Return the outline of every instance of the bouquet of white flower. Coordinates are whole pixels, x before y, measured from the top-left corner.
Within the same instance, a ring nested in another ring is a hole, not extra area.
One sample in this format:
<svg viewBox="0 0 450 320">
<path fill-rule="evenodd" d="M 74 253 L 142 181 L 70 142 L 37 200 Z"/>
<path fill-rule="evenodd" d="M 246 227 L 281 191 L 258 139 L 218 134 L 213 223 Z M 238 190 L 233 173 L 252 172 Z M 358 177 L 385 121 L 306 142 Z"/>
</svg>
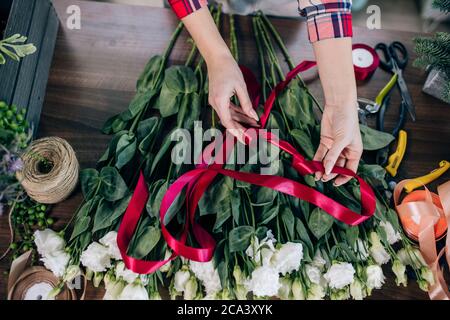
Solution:
<svg viewBox="0 0 450 320">
<path fill-rule="evenodd" d="M 54 250 L 41 250 L 43 262 L 57 274 L 67 280 L 81 267 L 96 286 L 103 280 L 106 287 L 105 299 L 160 299 L 158 288 L 168 285 L 171 298 L 182 296 L 186 299 L 242 299 L 278 297 L 282 299 L 362 299 L 381 287 L 385 280 L 381 266 L 391 261 L 398 285 L 407 285 L 406 266 L 414 270 L 417 280 L 423 289 L 433 280 L 419 252 L 404 235 L 394 210 L 389 208 L 384 167 L 361 162 L 358 173 L 376 190 L 376 211 L 374 217 L 357 226 L 350 226 L 337 220 L 321 209 L 303 200 L 226 177 L 216 178 L 200 200 L 198 213 L 194 217 L 195 222 L 203 225 L 217 242 L 213 258 L 210 262 L 196 262 L 176 257 L 151 274 L 139 275 L 126 268 L 122 255 L 142 260 L 159 261 L 170 258 L 172 254 L 162 234 L 159 213 L 162 200 L 171 183 L 194 166 L 170 162 L 170 155 L 179 151 L 167 132 L 182 128 L 189 132 L 195 131 L 194 121 L 209 117 L 207 110 L 207 83 L 202 58 L 195 66 L 196 48 L 194 44 L 185 65 L 166 68 L 169 55 L 182 28 L 180 24 L 164 55 L 151 58 L 137 84 L 137 92 L 128 109 L 107 121 L 104 132 L 114 135 L 103 157 L 99 160 L 97 169 L 87 169 L 80 173 L 84 202 L 74 217 L 72 232 L 67 235 L 67 244 L 55 235 L 47 236 Z M 321 107 L 298 76 L 278 97 L 267 123 L 267 130 L 278 129 L 281 138 L 288 141 L 311 160 L 320 136 L 320 126 L 316 116 Z M 266 17 L 259 13 L 252 19 L 261 69 L 261 101 L 267 100 L 267 92 L 285 78 L 274 48 L 276 43 L 281 49 L 291 70 L 294 66 L 279 35 Z M 293 170 L 286 154 L 281 153 L 281 157 L 271 162 L 272 173 L 300 182 L 335 199 L 354 211 L 361 212 L 360 189 L 354 180 L 341 187 L 315 180 L 311 175 L 301 176 Z M 150 194 L 146 207 L 147 214 L 142 215 L 126 252 L 121 253 L 117 245 L 117 232 L 138 177 L 138 168 L 142 169 Z M 186 194 L 182 193 L 170 207 L 163 223 L 172 230 L 181 230 L 185 224 Z M 386 147 L 394 140 L 390 135 L 362 126 L 365 149 L 374 150 Z M 227 168 L 241 172 L 258 172 L 260 165 L 247 158 L 244 164 L 226 164 Z M 234 21 L 231 16 L 231 50 L 238 57 Z M 217 125 L 214 113 L 209 118 L 213 128 Z M 218 24 L 221 16 L 220 9 L 213 13 Z M 195 240 L 187 237 L 188 246 L 195 246 Z M 49 257 L 59 256 L 54 265 L 49 262 Z M 36 241 L 44 241 L 43 234 L 37 234 Z"/>
</svg>

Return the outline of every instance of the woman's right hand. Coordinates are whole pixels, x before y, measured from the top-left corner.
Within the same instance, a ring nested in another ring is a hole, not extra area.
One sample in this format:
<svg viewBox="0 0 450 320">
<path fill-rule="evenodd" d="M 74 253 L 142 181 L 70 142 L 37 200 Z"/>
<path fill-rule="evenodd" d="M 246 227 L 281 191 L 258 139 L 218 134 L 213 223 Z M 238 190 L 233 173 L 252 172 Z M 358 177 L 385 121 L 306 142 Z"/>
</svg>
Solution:
<svg viewBox="0 0 450 320">
<path fill-rule="evenodd" d="M 217 113 L 223 126 L 241 142 L 245 144 L 245 127 L 250 126 L 257 128 L 259 119 L 257 114 L 253 108 L 241 70 L 236 62 L 230 54 L 226 54 L 221 56 L 215 57 L 207 62 L 208 75 L 209 81 L 209 103 Z M 236 95 L 241 106 L 237 106 L 231 102 L 231 98 Z"/>
</svg>

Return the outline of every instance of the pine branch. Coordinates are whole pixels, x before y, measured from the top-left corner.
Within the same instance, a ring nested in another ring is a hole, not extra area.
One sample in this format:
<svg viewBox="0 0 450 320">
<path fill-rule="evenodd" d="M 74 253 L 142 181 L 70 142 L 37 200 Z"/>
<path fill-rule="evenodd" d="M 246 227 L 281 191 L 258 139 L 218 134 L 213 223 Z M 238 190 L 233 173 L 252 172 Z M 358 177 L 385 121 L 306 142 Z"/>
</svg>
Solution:
<svg viewBox="0 0 450 320">
<path fill-rule="evenodd" d="M 418 57 L 414 63 L 415 66 L 422 67 L 424 68 L 430 65 L 431 67 L 436 68 L 443 71 L 447 73 L 450 69 L 450 34 L 441 32 L 436 34 L 434 38 L 418 38 L 414 39 L 415 46 L 415 50 L 418 56 Z"/>
<path fill-rule="evenodd" d="M 447 13 L 450 11 L 450 0 L 434 0 L 432 5 L 433 7 L 441 10 L 442 12 Z"/>
</svg>

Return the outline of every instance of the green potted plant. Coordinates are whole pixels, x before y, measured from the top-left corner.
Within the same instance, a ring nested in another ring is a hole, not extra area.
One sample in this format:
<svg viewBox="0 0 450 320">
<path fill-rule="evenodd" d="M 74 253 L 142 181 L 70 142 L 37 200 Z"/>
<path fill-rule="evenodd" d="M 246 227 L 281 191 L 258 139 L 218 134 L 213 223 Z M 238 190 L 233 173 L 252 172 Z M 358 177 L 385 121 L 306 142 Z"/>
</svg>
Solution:
<svg viewBox="0 0 450 320">
<path fill-rule="evenodd" d="M 423 88 L 423 91 L 444 101 L 450 104 L 450 34 L 445 32 L 438 32 L 432 37 L 422 37 L 414 39 L 415 45 L 415 50 L 418 56 L 414 63 L 416 66 L 426 68 L 430 71 Z M 434 0 L 433 6 L 440 9 L 444 14 L 448 14 L 450 10 L 450 0 Z"/>
</svg>

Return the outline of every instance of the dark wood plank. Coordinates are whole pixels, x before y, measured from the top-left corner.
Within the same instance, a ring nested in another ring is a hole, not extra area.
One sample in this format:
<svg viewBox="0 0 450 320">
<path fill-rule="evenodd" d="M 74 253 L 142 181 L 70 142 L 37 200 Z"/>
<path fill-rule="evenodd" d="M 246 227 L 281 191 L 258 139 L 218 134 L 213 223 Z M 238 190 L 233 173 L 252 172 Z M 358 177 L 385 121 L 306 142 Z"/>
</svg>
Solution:
<svg viewBox="0 0 450 320">
<path fill-rule="evenodd" d="M 28 35 L 28 42 L 35 44 L 37 50 L 34 54 L 24 59 L 18 72 L 15 90 L 16 94 L 12 97 L 12 103 L 16 105 L 20 108 L 27 107 L 30 99 L 30 94 L 32 89 L 33 81 L 41 52 L 45 52 L 42 47 L 42 42 L 46 28 L 46 22 L 49 14 L 50 6 L 50 2 L 46 1 L 42 1 L 39 5 L 35 6 L 32 14 L 30 27 Z"/>
<path fill-rule="evenodd" d="M 36 68 L 31 81 L 32 85 L 29 100 L 27 104 L 28 107 L 26 117 L 29 123 L 34 124 L 34 133 L 38 132 L 37 131 L 43 105 L 50 69 L 52 63 L 57 34 L 58 33 L 59 21 L 52 5 L 50 4 L 48 8 L 47 19 L 41 22 L 45 27 L 40 43 L 41 47 L 38 56 Z M 20 96 L 21 92 L 17 86 L 15 96 Z"/>
<path fill-rule="evenodd" d="M 110 138 L 99 133 L 101 126 L 108 117 L 123 110 L 133 96 L 136 79 L 151 55 L 162 53 L 178 21 L 169 10 L 68 0 L 54 0 L 61 23 L 38 135 L 43 136 L 58 135 L 68 140 L 74 148 L 83 168 L 94 166 Z M 450 106 L 422 93 L 421 88 L 426 76 L 423 71 L 408 66 L 405 76 L 416 106 L 418 122 L 414 123 L 408 122 L 406 128 L 410 135 L 406 158 L 400 170 L 401 177 L 412 177 L 424 174 L 436 167 L 441 159 L 450 159 Z M 314 59 L 312 49 L 307 40 L 305 24 L 297 20 L 273 19 L 275 25 L 282 35 L 295 60 Z M 355 28 L 355 42 L 363 42 L 373 45 L 380 41 L 402 40 L 413 56 L 412 33 L 385 30 L 371 31 L 361 28 Z M 255 45 L 252 37 L 250 19 L 238 18 L 239 43 L 241 62 L 254 70 L 258 70 Z M 427 299 L 426 293 L 420 291 L 414 282 L 406 288 L 397 288 L 391 271 L 385 270 L 389 280 L 382 290 L 375 290 L 372 299 Z M 78 189 L 69 199 L 53 208 L 53 214 L 57 219 L 56 228 L 63 226 L 71 216 L 82 199 Z M 390 75 L 378 69 L 371 81 L 358 87 L 360 96 L 373 98 L 389 79 Z M 67 5 L 79 4 L 82 14 L 82 30 L 68 30 L 65 26 Z M 170 63 L 180 63 L 185 59 L 190 48 L 183 37 L 177 45 Z M 322 100 L 322 94 L 316 72 L 312 71 L 304 75 L 312 91 Z M 400 96 L 396 92 L 392 99 L 392 106 L 386 118 L 388 128 L 394 124 Z M 6 246 L 7 228 L 6 220 L 3 216 L 0 220 L 0 250 Z M 102 298 L 102 290 L 89 288 L 87 299 Z M 0 297 L 5 297 L 5 276 L 1 274 Z M 0 272 L 8 269 L 8 263 L 4 260 L 0 264 Z M 448 173 L 439 183 L 449 178 Z M 228 24 L 225 20 L 225 35 Z"/>
</svg>

